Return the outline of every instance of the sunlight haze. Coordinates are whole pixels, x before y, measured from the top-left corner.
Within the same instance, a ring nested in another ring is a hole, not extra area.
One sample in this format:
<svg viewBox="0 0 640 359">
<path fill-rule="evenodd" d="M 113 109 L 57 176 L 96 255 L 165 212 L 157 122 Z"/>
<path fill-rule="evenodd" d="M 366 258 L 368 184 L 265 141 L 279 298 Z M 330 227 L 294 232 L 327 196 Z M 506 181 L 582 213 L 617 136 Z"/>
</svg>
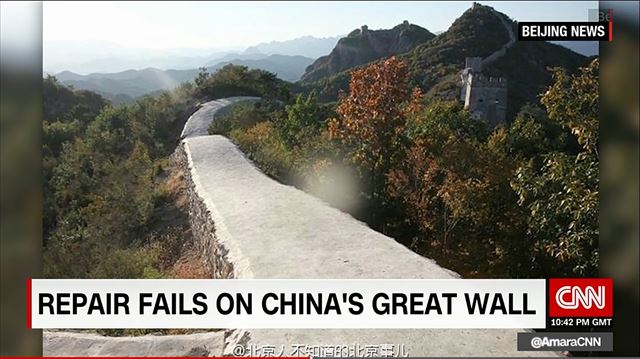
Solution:
<svg viewBox="0 0 640 359">
<path fill-rule="evenodd" d="M 215 52 L 241 51 L 250 46 L 265 42 L 289 40 L 306 36 L 319 38 L 343 36 L 365 24 L 371 29 L 390 28 L 406 20 L 436 33 L 446 30 L 456 18 L 472 5 L 471 1 L 459 2 L 157 2 L 43 2 L 43 40 L 44 71 L 55 72 L 68 69 L 83 72 L 85 63 L 99 60 L 105 63 L 105 72 L 120 68 L 115 64 L 110 64 L 110 59 L 136 59 L 135 63 L 127 63 L 131 68 L 162 67 L 164 62 L 153 61 L 157 56 L 208 56 Z M 587 21 L 588 8 L 597 8 L 598 2 L 564 2 L 552 3 L 482 2 L 520 21 Z M 93 64 L 84 72 L 102 68 L 100 64 Z"/>
</svg>

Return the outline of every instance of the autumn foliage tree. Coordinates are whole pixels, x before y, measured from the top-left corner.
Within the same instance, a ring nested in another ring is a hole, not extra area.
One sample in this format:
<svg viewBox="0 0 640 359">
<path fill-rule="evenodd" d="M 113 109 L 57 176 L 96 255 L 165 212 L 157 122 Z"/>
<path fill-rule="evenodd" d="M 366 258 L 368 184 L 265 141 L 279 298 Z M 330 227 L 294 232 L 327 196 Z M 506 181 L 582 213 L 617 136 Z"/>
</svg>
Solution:
<svg viewBox="0 0 640 359">
<path fill-rule="evenodd" d="M 402 148 L 402 141 L 407 119 L 416 110 L 420 93 L 417 89 L 412 92 L 409 86 L 409 79 L 406 63 L 394 57 L 384 60 L 351 72 L 350 90 L 348 95 L 342 99 L 337 109 L 338 117 L 329 121 L 328 128 L 332 138 L 339 140 L 346 148 L 351 161 L 360 167 L 363 177 L 369 177 L 370 199 L 377 203 L 384 191 L 384 178 Z"/>
<path fill-rule="evenodd" d="M 502 265 L 504 258 L 514 252 L 512 239 L 521 227 L 518 219 L 521 213 L 516 203 L 516 197 L 510 187 L 509 181 L 516 165 L 506 151 L 506 132 L 500 128 L 490 135 L 483 122 L 472 119 L 459 103 L 437 102 L 430 105 L 408 124 L 406 134 L 409 145 L 402 158 L 387 175 L 387 189 L 390 196 L 403 205 L 408 222 L 417 227 L 418 234 L 413 244 L 416 250 L 431 257 L 443 258 L 468 275 L 487 275 L 488 271 Z"/>
</svg>

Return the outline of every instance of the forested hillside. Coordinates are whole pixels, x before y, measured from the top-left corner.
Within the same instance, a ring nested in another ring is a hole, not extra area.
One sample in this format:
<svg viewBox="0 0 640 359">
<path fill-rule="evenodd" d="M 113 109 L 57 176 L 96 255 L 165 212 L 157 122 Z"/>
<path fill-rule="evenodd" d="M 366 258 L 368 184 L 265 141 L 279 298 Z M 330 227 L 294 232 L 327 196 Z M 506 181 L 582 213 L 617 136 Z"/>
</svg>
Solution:
<svg viewBox="0 0 640 359">
<path fill-rule="evenodd" d="M 287 86 L 272 73 L 229 65 L 212 74 L 201 71 L 194 83 L 185 83 L 173 91 L 145 97 L 130 105 L 115 107 L 99 95 L 88 91 L 76 91 L 60 84 L 53 76 L 43 80 L 44 109 L 43 137 L 44 221 L 44 276 L 56 278 L 105 278 L 182 277 L 203 276 L 196 267 L 183 267 L 178 261 L 189 238 L 182 174 L 174 169 L 169 157 L 177 146 L 184 123 L 199 102 L 215 98 L 239 95 L 254 95 L 286 101 L 289 96 Z"/>
<path fill-rule="evenodd" d="M 89 90 L 99 94 L 111 101 L 114 105 L 134 103 L 139 98 L 145 95 L 154 95 L 166 90 L 171 90 L 185 82 L 192 82 L 201 70 L 196 68 L 180 70 L 162 70 L 155 68 L 148 68 L 140 70 L 129 70 L 116 73 L 94 73 L 86 75 L 81 75 L 67 71 L 56 74 L 56 78 L 62 83 L 80 90 Z M 297 81 L 304 72 L 305 68 L 314 60 L 305 56 L 264 55 L 258 54 L 246 55 L 232 54 L 206 65 L 206 71 L 214 72 L 230 64 L 247 67 L 253 69 L 259 69 L 273 73 L 281 79 L 287 81 Z"/>
</svg>

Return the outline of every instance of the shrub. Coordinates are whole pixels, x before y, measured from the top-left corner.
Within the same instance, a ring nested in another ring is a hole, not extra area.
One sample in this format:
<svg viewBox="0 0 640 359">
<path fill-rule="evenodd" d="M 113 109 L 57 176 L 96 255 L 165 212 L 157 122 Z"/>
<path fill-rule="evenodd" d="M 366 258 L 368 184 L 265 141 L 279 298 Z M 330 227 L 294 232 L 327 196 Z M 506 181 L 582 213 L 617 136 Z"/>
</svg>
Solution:
<svg viewBox="0 0 640 359">
<path fill-rule="evenodd" d="M 157 224 L 157 210 L 173 199 L 169 189 L 159 184 L 162 176 L 161 159 L 171 151 L 179 135 L 185 116 L 194 101 L 192 85 L 181 85 L 175 91 L 162 93 L 155 97 L 148 96 L 131 105 L 115 108 L 107 106 L 101 97 L 86 91 L 74 91 L 57 83 L 54 78 L 46 78 L 44 82 L 45 97 L 44 106 L 45 113 L 43 147 L 45 208 L 44 213 L 44 275 L 51 278 L 122 277 L 164 277 L 168 266 L 180 248 L 175 245 L 175 240 L 183 241 L 182 236 L 169 234 L 167 229 L 156 237 L 149 234 Z"/>
<path fill-rule="evenodd" d="M 316 137 L 325 126 L 325 122 L 327 118 L 331 117 L 332 113 L 328 107 L 319 105 L 317 101 L 315 92 L 311 92 L 308 96 L 299 95 L 296 99 L 295 103 L 286 107 L 286 114 L 276 122 L 284 140 L 287 142 L 288 147 L 293 148 L 300 145 L 311 137 Z"/>
<path fill-rule="evenodd" d="M 247 129 L 260 122 L 273 120 L 280 115 L 282 106 L 278 102 L 265 100 L 261 100 L 256 102 L 252 101 L 246 101 L 234 103 L 223 109 L 216 115 L 209 128 L 209 134 L 217 134 L 227 136 L 235 129 Z"/>
<path fill-rule="evenodd" d="M 196 80 L 196 96 L 202 99 L 211 99 L 245 95 L 252 96 L 258 96 L 267 99 L 275 99 L 284 101 L 288 101 L 290 96 L 289 84 L 284 81 L 277 78 L 276 75 L 267 71 L 258 69 L 253 69 L 243 66 L 228 64 L 223 67 L 212 74 L 207 73 L 206 69 L 202 69 Z"/>
<path fill-rule="evenodd" d="M 101 260 L 96 263 L 89 273 L 89 278 L 114 278 L 131 279 L 142 278 L 155 279 L 164 278 L 165 276 L 156 266 L 156 262 L 159 254 L 157 248 L 151 247 L 151 248 L 107 250 Z"/>
<path fill-rule="evenodd" d="M 291 177 L 291 166 L 293 162 L 293 154 L 286 146 L 284 141 L 275 127 L 271 122 L 261 122 L 245 130 L 239 129 L 233 130 L 230 134 L 231 139 L 239 145 L 248 157 L 260 164 L 260 168 L 267 174 L 281 180 L 290 181 Z"/>
</svg>

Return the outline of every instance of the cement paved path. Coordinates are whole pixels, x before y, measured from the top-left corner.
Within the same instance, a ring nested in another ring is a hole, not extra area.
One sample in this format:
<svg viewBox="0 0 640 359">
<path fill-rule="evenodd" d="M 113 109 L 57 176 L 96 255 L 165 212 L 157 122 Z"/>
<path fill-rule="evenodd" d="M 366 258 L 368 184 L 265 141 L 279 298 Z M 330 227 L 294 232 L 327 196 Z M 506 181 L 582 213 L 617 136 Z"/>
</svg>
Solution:
<svg viewBox="0 0 640 359">
<path fill-rule="evenodd" d="M 201 105 L 199 109 L 188 119 L 181 134 L 181 138 L 208 135 L 208 128 L 217 112 L 230 104 L 242 101 L 256 101 L 260 99 L 258 97 L 242 96 L 238 96 L 236 97 L 231 97 L 207 102 Z"/>
<path fill-rule="evenodd" d="M 196 191 L 209 210 L 216 228 L 216 239 L 229 250 L 228 257 L 234 266 L 235 278 L 457 278 L 456 274 L 413 252 L 394 240 L 371 229 L 365 224 L 294 187 L 283 185 L 265 175 L 250 162 L 233 143 L 223 136 L 188 137 L 183 141 Z M 237 332 L 237 340 L 246 334 L 253 346 L 285 346 L 285 355 L 293 355 L 297 344 L 314 345 L 379 345 L 391 344 L 404 347 L 409 356 L 537 356 L 554 354 L 539 352 L 517 352 L 516 347 L 516 333 L 521 330 L 469 330 L 377 329 L 259 330 L 248 329 Z M 232 338 L 225 349 L 225 354 L 232 354 L 234 347 Z"/>
</svg>

